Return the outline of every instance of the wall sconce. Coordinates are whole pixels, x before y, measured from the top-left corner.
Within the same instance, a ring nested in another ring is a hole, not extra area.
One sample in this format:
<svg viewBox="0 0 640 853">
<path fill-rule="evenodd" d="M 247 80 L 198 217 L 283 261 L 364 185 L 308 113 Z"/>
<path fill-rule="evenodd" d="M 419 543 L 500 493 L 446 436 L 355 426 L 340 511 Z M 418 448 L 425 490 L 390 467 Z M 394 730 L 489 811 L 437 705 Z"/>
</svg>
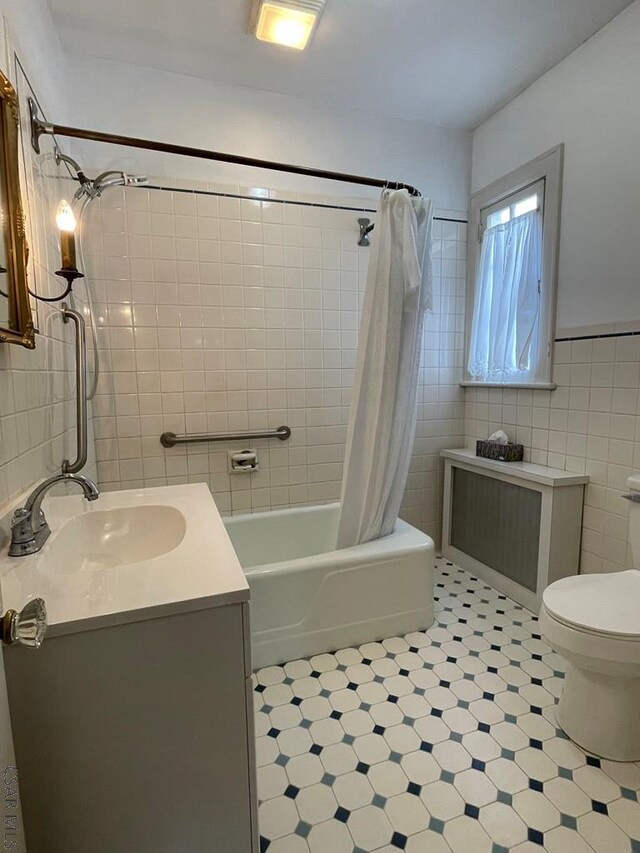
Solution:
<svg viewBox="0 0 640 853">
<path fill-rule="evenodd" d="M 67 288 L 63 296 L 57 297 L 55 301 L 65 298 L 71 290 L 74 280 L 83 277 L 82 273 L 77 270 L 76 263 L 75 233 L 76 225 L 76 219 L 70 204 L 64 199 L 59 203 L 56 215 L 56 223 L 60 233 L 60 247 L 62 266 L 55 274 L 67 280 Z"/>
</svg>

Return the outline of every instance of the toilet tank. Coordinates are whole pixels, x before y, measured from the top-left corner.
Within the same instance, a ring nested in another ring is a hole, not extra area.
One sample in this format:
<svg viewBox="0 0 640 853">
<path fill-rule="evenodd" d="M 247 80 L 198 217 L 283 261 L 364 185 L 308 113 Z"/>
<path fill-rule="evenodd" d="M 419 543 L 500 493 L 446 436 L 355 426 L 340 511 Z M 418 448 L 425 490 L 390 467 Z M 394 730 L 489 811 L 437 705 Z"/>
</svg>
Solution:
<svg viewBox="0 0 640 853">
<path fill-rule="evenodd" d="M 623 496 L 630 501 L 629 516 L 629 540 L 633 565 L 634 568 L 640 569 L 640 474 L 636 474 L 629 477 L 626 482 L 630 494 Z"/>
</svg>

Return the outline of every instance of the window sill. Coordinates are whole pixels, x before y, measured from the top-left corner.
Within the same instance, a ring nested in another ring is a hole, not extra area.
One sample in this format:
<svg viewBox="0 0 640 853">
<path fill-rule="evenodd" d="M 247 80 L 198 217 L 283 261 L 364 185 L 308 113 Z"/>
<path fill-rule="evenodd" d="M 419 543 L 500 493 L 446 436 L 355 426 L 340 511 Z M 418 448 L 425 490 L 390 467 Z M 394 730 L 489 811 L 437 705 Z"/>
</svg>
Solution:
<svg viewBox="0 0 640 853">
<path fill-rule="evenodd" d="M 552 382 L 548 383 L 541 382 L 521 383 L 498 383 L 475 381 L 463 381 L 458 384 L 462 387 L 481 388 L 490 388 L 534 390 L 556 390 L 557 384 Z"/>
</svg>

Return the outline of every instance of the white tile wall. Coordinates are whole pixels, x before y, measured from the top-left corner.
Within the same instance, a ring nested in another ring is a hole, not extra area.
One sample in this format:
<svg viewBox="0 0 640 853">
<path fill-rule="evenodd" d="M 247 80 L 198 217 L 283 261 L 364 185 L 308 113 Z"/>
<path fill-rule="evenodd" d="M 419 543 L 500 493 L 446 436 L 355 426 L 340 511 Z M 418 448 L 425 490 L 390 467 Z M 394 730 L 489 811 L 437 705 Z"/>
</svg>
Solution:
<svg viewBox="0 0 640 853">
<path fill-rule="evenodd" d="M 559 387 L 552 391 L 481 389 L 466 389 L 466 435 L 468 444 L 502 426 L 511 437 L 525 445 L 525 459 L 589 475 L 584 512 L 581 570 L 585 572 L 615 571 L 632 566 L 628 537 L 628 502 L 621 498 L 628 475 L 640 469 L 640 335 L 558 342 L 555 346 L 554 380 Z M 578 329 L 580 335 L 603 334 L 601 328 Z M 625 331 L 640 330 L 640 323 L 625 324 Z M 558 337 L 568 336 L 564 331 Z"/>
<path fill-rule="evenodd" d="M 370 250 L 357 248 L 358 213 L 256 198 L 242 199 L 190 192 L 129 188 L 108 191 L 91 211 L 84 227 L 88 266 L 96 296 L 105 369 L 94 408 L 99 479 L 103 488 L 123 488 L 202 480 L 208 482 L 222 512 L 245 512 L 339 499 L 350 390 L 353 380 L 359 313 Z M 402 516 L 437 536 L 439 528 L 440 498 L 439 449 L 462 443 L 464 406 L 459 382 L 462 360 L 466 225 L 435 223 L 435 311 L 426 324 L 417 438 Z M 165 429 L 179 433 L 273 428 L 286 423 L 293 429 L 291 441 L 253 441 L 260 454 L 260 471 L 250 475 L 227 474 L 227 449 L 243 449 L 247 443 L 205 444 L 163 450 L 158 438 Z M 363 206 L 363 201 L 314 197 L 313 202 Z M 209 186 L 209 190 L 246 194 L 246 189 Z"/>
<path fill-rule="evenodd" d="M 38 332 L 35 350 L 27 350 L 14 345 L 0 344 L 0 507 L 37 482 L 59 469 L 64 458 L 73 458 L 75 452 L 73 328 L 62 323 L 58 304 L 34 303 Z M 23 201 L 27 218 L 30 254 L 29 284 L 39 295 L 50 296 L 60 292 L 61 281 L 51 272 L 60 267 L 55 214 L 60 197 L 74 193 L 54 161 L 51 140 L 47 137 L 42 140 L 42 154 L 38 157 L 28 143 L 28 111 L 25 100 L 30 91 L 26 79 L 21 79 L 19 89 L 23 95 L 21 110 L 23 141 Z M 95 475 L 92 446 L 86 473 Z"/>
</svg>

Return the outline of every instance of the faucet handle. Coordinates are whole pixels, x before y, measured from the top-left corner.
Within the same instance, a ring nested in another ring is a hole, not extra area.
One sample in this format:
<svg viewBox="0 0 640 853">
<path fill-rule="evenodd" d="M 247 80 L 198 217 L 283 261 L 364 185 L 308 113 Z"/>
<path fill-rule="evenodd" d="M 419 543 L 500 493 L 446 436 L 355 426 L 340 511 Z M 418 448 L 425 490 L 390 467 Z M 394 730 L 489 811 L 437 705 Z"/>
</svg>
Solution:
<svg viewBox="0 0 640 853">
<path fill-rule="evenodd" d="M 15 509 L 12 517 L 11 524 L 12 529 L 16 528 L 21 525 L 24 521 L 30 517 L 30 512 L 23 507 Z"/>
<path fill-rule="evenodd" d="M 41 598 L 35 598 L 28 602 L 18 614 L 15 610 L 8 610 L 2 618 L 1 628 L 2 642 L 7 645 L 16 643 L 32 648 L 38 649 L 43 642 L 47 627 L 47 615 L 45 601 Z"/>
<path fill-rule="evenodd" d="M 37 523 L 29 509 L 23 508 L 15 509 L 11 523 L 11 541 L 9 549 L 9 556 L 14 557 L 32 554 L 40 550 L 50 534 L 50 530 L 43 512 L 39 511 L 37 519 Z"/>
<path fill-rule="evenodd" d="M 26 530 L 27 532 L 36 531 L 47 524 L 46 518 L 42 509 L 38 510 L 37 526 L 30 510 L 24 507 L 16 509 L 13 514 L 11 522 L 11 529 L 14 531 Z"/>
</svg>

